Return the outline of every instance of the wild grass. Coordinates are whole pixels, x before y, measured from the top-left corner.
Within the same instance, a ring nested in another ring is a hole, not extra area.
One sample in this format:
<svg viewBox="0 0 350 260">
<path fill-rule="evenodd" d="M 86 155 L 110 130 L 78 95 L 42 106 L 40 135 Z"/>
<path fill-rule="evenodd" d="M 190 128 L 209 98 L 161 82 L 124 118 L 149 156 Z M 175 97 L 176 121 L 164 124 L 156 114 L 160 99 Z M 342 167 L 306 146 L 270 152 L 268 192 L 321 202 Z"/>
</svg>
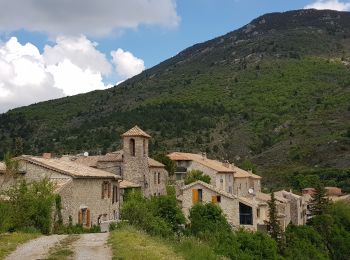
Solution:
<svg viewBox="0 0 350 260">
<path fill-rule="evenodd" d="M 4 259 L 5 257 L 6 256 L 16 249 L 19 245 L 24 243 L 32 239 L 34 239 L 40 236 L 40 234 L 38 233 L 29 233 L 16 232 L 12 233 L 8 233 L 0 234 L 0 260 Z"/>
<path fill-rule="evenodd" d="M 136 260 L 140 259 L 145 260 L 150 259 L 154 260 L 169 259 L 205 259 L 209 260 L 220 259 L 209 246 L 194 238 L 189 238 L 185 237 L 177 240 L 163 239 L 155 236 L 151 236 L 130 226 L 123 226 L 110 233 L 109 243 L 113 252 L 113 259 L 119 260 L 124 259 L 131 259 Z"/>
<path fill-rule="evenodd" d="M 72 243 L 76 241 L 79 237 L 78 235 L 70 235 L 61 241 L 58 246 L 53 247 L 49 252 L 49 256 L 48 256 L 47 260 L 62 260 L 71 259 L 72 255 L 73 257 L 74 252 L 71 247 Z"/>
</svg>

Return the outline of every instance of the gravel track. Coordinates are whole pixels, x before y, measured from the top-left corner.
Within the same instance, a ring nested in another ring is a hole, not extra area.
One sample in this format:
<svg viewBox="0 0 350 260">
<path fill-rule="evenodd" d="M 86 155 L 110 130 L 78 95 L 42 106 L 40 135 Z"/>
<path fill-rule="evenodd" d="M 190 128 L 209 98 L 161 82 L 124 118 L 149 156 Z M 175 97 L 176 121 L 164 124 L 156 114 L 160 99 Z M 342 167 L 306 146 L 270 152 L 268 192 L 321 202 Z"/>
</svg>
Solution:
<svg viewBox="0 0 350 260">
<path fill-rule="evenodd" d="M 5 260 L 28 260 L 45 259 L 48 253 L 50 248 L 53 247 L 66 237 L 68 236 L 66 235 L 52 235 L 50 236 L 43 236 L 36 239 L 34 239 L 22 245 L 18 246 L 16 250 L 6 257 Z"/>
</svg>

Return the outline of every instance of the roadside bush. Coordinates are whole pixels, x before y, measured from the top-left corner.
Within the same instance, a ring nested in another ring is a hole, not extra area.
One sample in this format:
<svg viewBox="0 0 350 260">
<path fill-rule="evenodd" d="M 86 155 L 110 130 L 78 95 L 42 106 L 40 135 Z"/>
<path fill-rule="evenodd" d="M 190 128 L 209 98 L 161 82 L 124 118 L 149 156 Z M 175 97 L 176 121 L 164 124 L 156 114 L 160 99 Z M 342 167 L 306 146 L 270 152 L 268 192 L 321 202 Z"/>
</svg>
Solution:
<svg viewBox="0 0 350 260">
<path fill-rule="evenodd" d="M 177 204 L 172 203 L 172 200 L 168 196 L 155 197 L 151 199 L 147 199 L 142 196 L 140 192 L 134 192 L 129 194 L 128 200 L 124 203 L 121 212 L 121 216 L 123 220 L 128 220 L 130 224 L 142 229 L 148 233 L 152 235 L 156 235 L 164 237 L 167 237 L 173 234 L 173 229 L 175 228 L 176 224 L 182 217 L 179 217 L 180 209 L 177 209 Z M 166 202 L 170 202 L 169 206 Z M 173 212 L 176 216 L 172 216 Z"/>
<path fill-rule="evenodd" d="M 28 183 L 24 180 L 18 182 L 7 191 L 4 194 L 9 197 L 7 211 L 11 220 L 5 229 L 13 231 L 28 228 L 34 228 L 41 231 L 44 234 L 49 234 L 51 230 L 52 221 L 51 219 L 54 200 L 53 189 L 53 184 L 46 179 L 40 181 Z"/>
</svg>

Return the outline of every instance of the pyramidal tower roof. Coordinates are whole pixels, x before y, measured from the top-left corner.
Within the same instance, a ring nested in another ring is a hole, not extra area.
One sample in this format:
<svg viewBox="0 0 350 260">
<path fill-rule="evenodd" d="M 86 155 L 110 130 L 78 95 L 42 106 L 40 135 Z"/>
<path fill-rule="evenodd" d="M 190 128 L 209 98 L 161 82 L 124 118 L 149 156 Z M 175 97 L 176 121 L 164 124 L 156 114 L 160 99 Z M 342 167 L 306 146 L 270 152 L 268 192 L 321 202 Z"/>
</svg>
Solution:
<svg viewBox="0 0 350 260">
<path fill-rule="evenodd" d="M 122 133 L 122 137 L 142 137 L 151 138 L 151 136 L 149 135 L 141 129 L 137 126 L 137 125 L 133 127 L 123 134 Z"/>
</svg>

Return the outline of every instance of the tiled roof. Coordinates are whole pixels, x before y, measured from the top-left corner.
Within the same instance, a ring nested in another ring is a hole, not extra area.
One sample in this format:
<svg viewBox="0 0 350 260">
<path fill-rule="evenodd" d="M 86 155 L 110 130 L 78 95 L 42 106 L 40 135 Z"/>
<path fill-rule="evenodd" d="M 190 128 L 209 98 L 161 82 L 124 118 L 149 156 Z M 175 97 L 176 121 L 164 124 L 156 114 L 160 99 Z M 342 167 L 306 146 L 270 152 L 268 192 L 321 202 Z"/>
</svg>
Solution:
<svg viewBox="0 0 350 260">
<path fill-rule="evenodd" d="M 141 129 L 136 125 L 137 126 L 135 126 L 123 134 L 121 135 L 124 137 L 131 137 L 135 136 L 136 138 L 136 136 L 140 137 L 138 136 L 149 138 L 151 138 L 151 136 L 149 135 Z"/>
<path fill-rule="evenodd" d="M 213 191 L 221 195 L 232 199 L 236 199 L 241 202 L 242 202 L 251 206 L 253 205 L 257 205 L 257 202 L 249 198 L 238 196 L 231 194 L 215 187 L 214 186 L 199 180 L 196 180 L 198 181 L 189 184 L 181 188 L 182 190 L 186 190 L 189 189 L 197 184 L 199 184 L 207 188 L 208 189 Z M 183 197 L 180 197 L 180 199 L 183 199 Z"/>
<path fill-rule="evenodd" d="M 119 184 L 120 184 L 120 188 L 133 188 L 142 187 L 139 185 L 126 180 L 122 180 Z"/>
<path fill-rule="evenodd" d="M 194 182 L 184 186 L 180 189 L 185 190 L 186 190 L 198 184 L 199 184 L 211 190 L 216 192 L 216 193 L 220 194 L 229 198 L 236 199 L 237 197 L 237 196 L 226 192 L 220 189 L 214 187 L 214 186 L 199 180 L 198 180 Z"/>
<path fill-rule="evenodd" d="M 148 163 L 149 167 L 163 167 L 161 168 L 165 167 L 165 165 L 149 157 L 148 158 Z"/>
<path fill-rule="evenodd" d="M 250 173 L 242 169 L 231 164 L 228 164 L 220 162 L 215 160 L 209 159 L 205 156 L 199 154 L 187 153 L 178 152 L 174 152 L 168 155 L 168 156 L 171 160 L 176 161 L 194 161 L 205 166 L 214 170 L 221 173 L 234 173 L 234 177 L 237 178 L 242 178 L 247 177 L 259 179 L 261 178 L 260 176 Z"/>
<path fill-rule="evenodd" d="M 81 164 L 72 161 L 53 158 L 49 159 L 45 159 L 41 157 L 27 156 L 23 156 L 19 157 L 19 160 L 23 160 L 33 164 L 38 165 L 63 174 L 77 178 L 114 178 L 116 179 L 121 177 L 106 171 L 100 170 Z"/>
<path fill-rule="evenodd" d="M 264 202 L 267 202 L 271 200 L 271 195 L 266 193 L 258 192 L 256 194 L 256 199 Z M 275 198 L 276 200 L 284 203 L 288 202 L 288 199 L 282 198 L 284 197 L 279 196 L 276 194 L 275 193 Z"/>
<path fill-rule="evenodd" d="M 115 162 L 122 161 L 122 151 L 116 151 L 118 152 L 108 153 L 106 155 L 86 156 L 74 156 L 69 160 L 92 167 L 96 167 L 98 162 Z"/>
</svg>

